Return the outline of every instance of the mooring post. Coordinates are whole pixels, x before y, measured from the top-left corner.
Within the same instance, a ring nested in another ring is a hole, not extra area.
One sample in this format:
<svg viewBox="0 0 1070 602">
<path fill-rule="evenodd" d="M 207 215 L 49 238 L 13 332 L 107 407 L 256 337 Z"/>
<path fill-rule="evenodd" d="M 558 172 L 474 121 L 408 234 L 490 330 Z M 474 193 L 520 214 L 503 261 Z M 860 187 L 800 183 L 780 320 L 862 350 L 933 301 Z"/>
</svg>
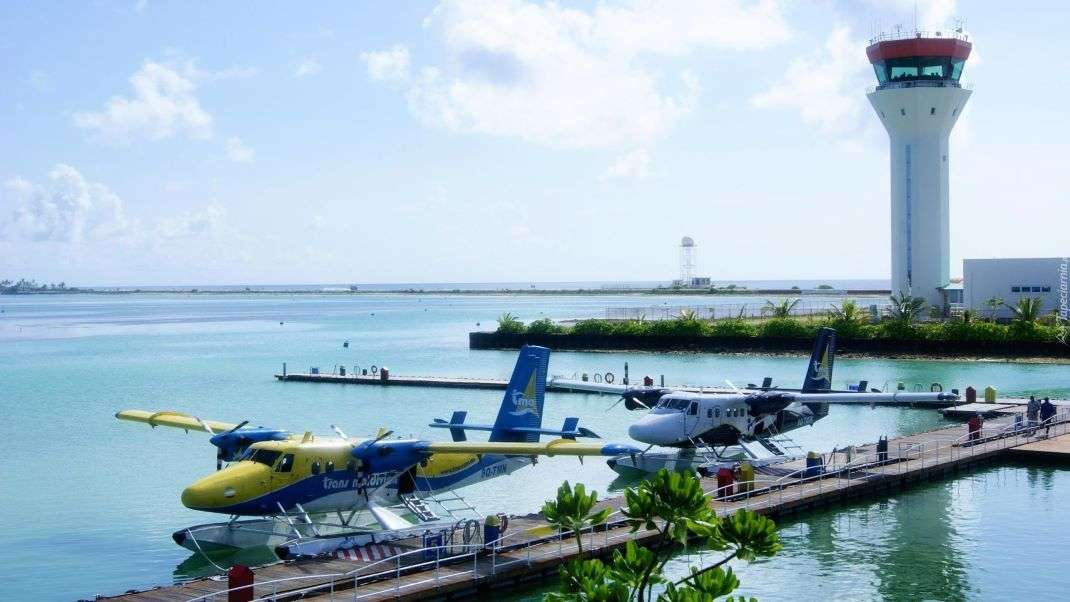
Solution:
<svg viewBox="0 0 1070 602">
<path fill-rule="evenodd" d="M 286 362 L 283 362 L 282 374 L 285 379 L 287 372 L 287 367 Z"/>
</svg>

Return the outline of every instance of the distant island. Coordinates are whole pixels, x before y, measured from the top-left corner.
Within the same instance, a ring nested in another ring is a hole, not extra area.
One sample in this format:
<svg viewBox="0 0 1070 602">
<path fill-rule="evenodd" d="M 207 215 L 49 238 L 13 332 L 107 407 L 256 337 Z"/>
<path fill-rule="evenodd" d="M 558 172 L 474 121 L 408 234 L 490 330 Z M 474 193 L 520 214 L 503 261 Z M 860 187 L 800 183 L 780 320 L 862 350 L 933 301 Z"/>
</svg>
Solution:
<svg viewBox="0 0 1070 602">
<path fill-rule="evenodd" d="M 888 289 L 844 289 L 825 284 L 805 289 L 795 286 L 784 288 L 751 288 L 735 284 L 712 285 L 705 287 L 687 287 L 675 285 L 627 286 L 604 285 L 600 287 L 554 288 L 538 288 L 534 285 L 524 288 L 507 285 L 497 288 L 447 288 L 440 285 L 433 288 L 422 288 L 400 285 L 396 288 L 361 288 L 356 285 L 345 286 L 329 285 L 278 285 L 234 286 L 214 285 L 193 287 L 175 286 L 159 286 L 73 287 L 63 282 L 46 284 L 23 278 L 18 280 L 0 280 L 0 295 L 59 294 L 196 294 L 200 295 L 223 294 L 380 295 L 384 294 L 423 295 L 682 295 L 784 295 L 813 294 L 836 295 L 888 295 Z"/>
</svg>

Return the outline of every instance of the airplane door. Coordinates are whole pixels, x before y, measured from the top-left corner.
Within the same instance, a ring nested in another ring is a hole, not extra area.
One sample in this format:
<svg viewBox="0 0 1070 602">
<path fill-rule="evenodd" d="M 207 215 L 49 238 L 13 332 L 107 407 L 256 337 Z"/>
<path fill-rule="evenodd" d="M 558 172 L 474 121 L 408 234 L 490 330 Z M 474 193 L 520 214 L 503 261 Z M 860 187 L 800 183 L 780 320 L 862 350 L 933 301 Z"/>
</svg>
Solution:
<svg viewBox="0 0 1070 602">
<path fill-rule="evenodd" d="M 686 411 L 684 425 L 685 423 L 685 435 L 689 437 L 695 437 L 699 432 L 699 405 L 698 401 L 691 401 Z"/>
</svg>

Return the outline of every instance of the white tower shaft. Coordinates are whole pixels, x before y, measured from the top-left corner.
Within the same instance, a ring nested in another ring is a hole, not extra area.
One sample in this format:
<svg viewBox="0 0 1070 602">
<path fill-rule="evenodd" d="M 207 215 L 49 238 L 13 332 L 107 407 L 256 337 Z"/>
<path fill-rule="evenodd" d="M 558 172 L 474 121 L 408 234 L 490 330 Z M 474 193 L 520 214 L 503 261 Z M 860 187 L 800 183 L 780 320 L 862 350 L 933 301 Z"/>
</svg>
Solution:
<svg viewBox="0 0 1070 602">
<path fill-rule="evenodd" d="M 950 252 L 949 201 L 949 135 L 970 95 L 970 90 L 951 86 L 888 87 L 870 92 L 868 97 L 890 137 L 891 207 L 891 290 L 893 294 L 901 292 L 925 298 L 932 306 L 941 306 L 944 302 L 940 289 L 949 285 Z"/>
</svg>

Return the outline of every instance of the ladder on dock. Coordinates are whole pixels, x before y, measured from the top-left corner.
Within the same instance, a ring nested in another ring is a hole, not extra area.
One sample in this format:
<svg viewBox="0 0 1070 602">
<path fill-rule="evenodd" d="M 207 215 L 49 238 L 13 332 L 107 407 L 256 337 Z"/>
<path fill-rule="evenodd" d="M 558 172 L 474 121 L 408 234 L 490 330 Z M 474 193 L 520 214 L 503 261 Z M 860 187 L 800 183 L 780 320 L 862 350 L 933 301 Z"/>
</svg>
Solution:
<svg viewBox="0 0 1070 602">
<path fill-rule="evenodd" d="M 399 497 L 403 505 L 423 522 L 438 520 L 439 518 L 428 506 L 425 501 L 414 494 L 404 494 Z"/>
</svg>

